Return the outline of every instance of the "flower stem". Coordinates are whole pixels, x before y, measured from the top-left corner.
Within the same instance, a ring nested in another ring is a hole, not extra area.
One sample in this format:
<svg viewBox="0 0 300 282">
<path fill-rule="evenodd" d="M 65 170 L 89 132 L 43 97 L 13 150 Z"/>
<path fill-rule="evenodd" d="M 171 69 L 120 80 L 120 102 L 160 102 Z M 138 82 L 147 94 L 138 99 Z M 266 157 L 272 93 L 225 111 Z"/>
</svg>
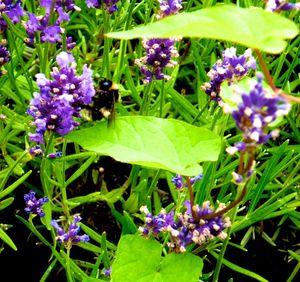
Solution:
<svg viewBox="0 0 300 282">
<path fill-rule="evenodd" d="M 184 176 L 186 180 L 187 184 L 188 192 L 189 190 L 190 202 L 191 212 L 194 219 L 197 220 L 197 216 L 195 210 L 193 208 L 195 204 L 194 203 L 194 195 L 192 185 L 190 179 L 190 177 L 186 176 Z"/>
<path fill-rule="evenodd" d="M 268 83 L 274 92 L 276 94 L 291 102 L 291 101 L 293 102 L 300 103 L 300 98 L 292 96 L 282 92 L 282 91 L 277 88 L 276 87 L 274 83 L 271 75 L 263 58 L 261 52 L 257 49 L 255 49 L 255 52 L 258 58 L 259 63 L 265 76 Z"/>
</svg>

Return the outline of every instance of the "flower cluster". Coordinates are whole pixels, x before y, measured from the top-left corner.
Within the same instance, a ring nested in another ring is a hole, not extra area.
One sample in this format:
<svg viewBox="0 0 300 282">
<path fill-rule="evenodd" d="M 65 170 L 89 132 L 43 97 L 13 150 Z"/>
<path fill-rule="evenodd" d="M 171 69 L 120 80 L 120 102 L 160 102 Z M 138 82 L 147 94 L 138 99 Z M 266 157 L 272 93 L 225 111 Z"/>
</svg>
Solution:
<svg viewBox="0 0 300 282">
<path fill-rule="evenodd" d="M 144 84 L 150 83 L 153 79 L 157 80 L 170 79 L 171 77 L 163 73 L 163 68 L 173 68 L 176 66 L 177 62 L 171 59 L 179 56 L 177 49 L 174 45 L 179 39 L 162 38 L 157 38 L 155 39 L 143 40 L 142 44 L 147 54 L 143 57 L 135 60 L 135 64 L 139 67 L 144 77 L 143 80 Z M 177 13 L 182 8 L 181 1 L 169 0 L 167 1 L 163 0 L 159 0 L 160 7 L 160 11 L 158 17 L 160 19 Z"/>
<path fill-rule="evenodd" d="M 146 56 L 135 60 L 135 63 L 139 66 L 141 71 L 144 76 L 143 82 L 146 84 L 152 82 L 153 78 L 157 80 L 170 79 L 170 77 L 163 73 L 163 69 L 167 67 L 168 68 L 173 68 L 178 63 L 171 59 L 179 56 L 177 50 L 174 46 L 174 43 L 178 40 L 172 39 L 162 39 L 156 38 L 158 39 L 143 40 L 142 44 L 146 51 Z"/>
<path fill-rule="evenodd" d="M 293 9 L 300 10 L 300 3 L 293 3 L 287 2 L 283 0 L 268 0 L 266 4 L 266 10 L 269 11 L 273 12 L 284 11 L 292 10 Z"/>
<path fill-rule="evenodd" d="M 256 62 L 252 54 L 251 49 L 247 49 L 243 55 L 237 56 L 236 53 L 236 48 L 233 47 L 223 50 L 223 59 L 218 60 L 214 65 L 210 71 L 208 72 L 208 76 L 211 80 L 205 83 L 201 87 L 201 89 L 214 100 L 221 103 L 221 99 L 219 95 L 220 91 L 221 84 L 226 81 L 230 84 L 242 78 L 247 75 L 250 69 L 256 69 Z"/>
<path fill-rule="evenodd" d="M 187 183 L 183 183 L 183 180 L 181 175 L 177 174 L 176 176 L 172 177 L 171 182 L 174 183 L 175 187 L 180 190 L 185 187 L 187 187 Z M 201 178 L 203 178 L 203 174 L 199 174 L 198 176 L 190 178 L 190 182 L 192 186 L 196 181 L 203 179 Z"/>
<path fill-rule="evenodd" d="M 225 239 L 227 235 L 223 230 L 231 225 L 230 219 L 227 217 L 219 216 L 208 219 L 202 219 L 203 216 L 211 215 L 224 208 L 224 204 L 220 204 L 216 211 L 211 208 L 209 202 L 204 202 L 201 207 L 197 205 L 193 206 L 193 209 L 196 215 L 195 219 L 192 214 L 189 201 L 185 201 L 185 205 L 188 209 L 183 213 L 179 213 L 176 215 L 177 221 L 174 220 L 174 212 L 167 213 L 164 209 L 156 216 L 153 216 L 146 207 L 142 207 L 141 211 L 145 213 L 145 227 L 140 227 L 139 229 L 142 234 L 146 236 L 147 235 L 152 234 L 156 236 L 160 233 L 169 233 L 171 240 L 168 244 L 169 247 L 176 252 L 185 252 L 187 245 L 194 243 L 200 245 L 217 237 L 221 239 Z"/>
<path fill-rule="evenodd" d="M 71 19 L 67 12 L 74 10 L 78 11 L 81 9 L 74 4 L 73 0 L 61 1 L 54 1 L 54 6 L 52 11 L 52 1 L 46 0 L 41 0 L 41 7 L 45 7 L 45 15 L 38 16 L 32 13 L 28 13 L 28 18 L 27 22 L 23 22 L 23 26 L 25 27 L 28 37 L 24 41 L 29 45 L 33 45 L 36 32 L 40 32 L 41 42 L 49 42 L 53 44 L 61 41 L 61 36 L 64 31 L 64 29 L 60 26 L 63 22 L 67 22 Z M 74 48 L 75 44 L 71 42 L 66 42 L 70 44 L 68 50 Z M 55 15 L 55 19 L 54 23 L 50 24 L 53 18 L 53 15 Z M 70 39 L 67 40 L 70 41 Z"/>
<path fill-rule="evenodd" d="M 2 18 L 1 14 L 4 13 L 7 15 L 14 24 L 18 23 L 20 21 L 20 17 L 24 15 L 24 11 L 22 7 L 21 0 L 17 0 L 15 3 L 14 0 L 0 0 L 0 31 L 4 32 L 7 28 L 8 27 L 6 21 Z"/>
<path fill-rule="evenodd" d="M 0 45 L 0 69 L 1 69 L 1 67 L 7 63 L 10 59 L 10 54 L 6 47 L 4 45 Z M 3 70 L 0 70 L 0 78 L 4 73 L 5 75 L 6 71 Z"/>
<path fill-rule="evenodd" d="M 45 197 L 38 199 L 35 196 L 36 193 L 34 191 L 30 191 L 29 193 L 24 195 L 24 199 L 26 203 L 26 206 L 25 211 L 28 213 L 30 213 L 38 215 L 42 218 L 45 214 L 42 209 L 42 207 L 47 201 L 48 203 L 48 199 L 49 198 Z"/>
<path fill-rule="evenodd" d="M 91 104 L 95 91 L 92 79 L 92 72 L 85 64 L 83 67 L 83 73 L 79 77 L 76 73 L 76 65 L 74 61 L 74 57 L 70 54 L 66 52 L 62 52 L 56 57 L 56 61 L 60 69 L 55 67 L 51 73 L 53 80 L 47 79 L 44 74 L 41 73 L 36 75 L 38 85 L 40 89 L 40 93 L 34 93 L 34 98 L 31 100 L 28 112 L 34 119 L 34 123 L 36 127 L 36 133 L 30 134 L 30 140 L 40 143 L 44 142 L 43 136 L 46 130 L 56 132 L 61 135 L 64 135 L 68 133 L 75 127 L 79 125 L 78 121 L 73 121 L 73 117 L 80 117 L 81 106 Z"/>
<path fill-rule="evenodd" d="M 79 223 L 81 219 L 82 218 L 78 215 L 74 215 L 73 218 L 73 222 L 70 223 L 69 227 L 70 228 L 66 231 L 58 225 L 57 221 L 55 220 L 51 220 L 51 225 L 56 229 L 57 233 L 57 235 L 56 240 L 61 243 L 65 244 L 67 248 L 71 248 L 72 245 L 81 242 L 85 242 L 89 241 L 89 236 L 85 234 L 83 235 L 78 235 L 79 232 L 81 228 L 80 229 Z"/>
<path fill-rule="evenodd" d="M 158 0 L 160 7 L 160 12 L 158 16 L 158 18 L 162 18 L 168 16 L 173 15 L 178 13 L 181 8 L 182 10 L 182 1 L 174 0 Z"/>
<path fill-rule="evenodd" d="M 118 2 L 118 0 L 103 0 L 103 4 L 104 4 L 106 10 L 111 14 L 118 10 L 117 4 Z M 90 8 L 100 8 L 101 6 L 101 1 L 99 0 L 86 0 L 87 7 Z"/>
<path fill-rule="evenodd" d="M 245 151 L 258 145 L 266 143 L 270 138 L 274 138 L 278 136 L 278 131 L 274 130 L 270 132 L 267 131 L 267 127 L 271 122 L 275 121 L 277 117 L 287 115 L 290 109 L 290 104 L 286 102 L 283 98 L 274 95 L 263 89 L 262 80 L 262 75 L 258 74 L 257 77 L 258 81 L 253 86 L 249 93 L 241 93 L 241 101 L 238 105 L 237 109 L 232 112 L 232 114 L 237 126 L 243 132 L 243 142 L 238 142 L 232 147 L 227 148 L 227 153 L 233 154 L 237 151 Z"/>
<path fill-rule="evenodd" d="M 32 157 L 39 156 L 43 156 L 44 154 L 44 152 L 40 145 L 36 145 L 36 146 L 31 147 L 29 151 L 29 152 Z"/>
</svg>

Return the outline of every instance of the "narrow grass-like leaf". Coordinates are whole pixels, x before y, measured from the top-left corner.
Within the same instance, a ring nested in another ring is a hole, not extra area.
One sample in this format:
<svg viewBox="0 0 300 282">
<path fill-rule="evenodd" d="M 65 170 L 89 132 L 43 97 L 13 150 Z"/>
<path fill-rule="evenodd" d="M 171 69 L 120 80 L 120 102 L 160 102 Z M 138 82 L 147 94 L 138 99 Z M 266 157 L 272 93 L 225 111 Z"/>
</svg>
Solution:
<svg viewBox="0 0 300 282">
<path fill-rule="evenodd" d="M 10 193 L 26 180 L 30 175 L 32 172 L 31 170 L 29 171 L 8 187 L 0 193 L 0 199 L 1 199 Z"/>
<path fill-rule="evenodd" d="M 11 205 L 14 200 L 14 198 L 12 197 L 10 197 L 1 201 L 0 202 L 0 211 L 4 209 L 10 205 Z"/>
<path fill-rule="evenodd" d="M 75 131 L 69 134 L 67 138 L 79 144 L 84 148 L 104 155 L 108 155 L 119 161 L 159 169 L 165 169 L 179 174 L 191 176 L 199 174 L 202 170 L 198 163 L 204 161 L 213 161 L 217 160 L 221 146 L 221 140 L 219 136 L 207 129 L 193 126 L 179 120 L 140 116 L 125 116 L 117 118 L 113 127 L 107 127 L 107 122 L 102 122 L 90 128 Z"/>
<path fill-rule="evenodd" d="M 222 261 L 224 265 L 237 272 L 255 279 L 262 282 L 269 282 L 269 281 L 258 274 L 254 272 L 250 271 L 235 264 L 225 259 L 222 260 Z M 212 251 L 211 250 L 211 254 L 217 259 L 218 258 L 218 254 Z"/>
<path fill-rule="evenodd" d="M 299 33 L 298 28 L 295 23 L 283 17 L 276 13 L 271 13 L 259 8 L 250 7 L 246 9 L 231 5 L 221 5 L 203 9 L 189 13 L 183 13 L 169 17 L 145 26 L 140 26 L 128 31 L 107 33 L 108 37 L 123 39 L 144 38 L 150 38 L 189 37 L 208 38 L 235 42 L 253 48 L 272 53 L 279 53 L 283 51 L 286 45 L 285 39 L 293 38 Z"/>
<path fill-rule="evenodd" d="M 67 186 L 83 174 L 84 171 L 96 160 L 97 156 L 93 155 L 82 164 L 68 179 L 66 182 L 66 186 Z"/>
<path fill-rule="evenodd" d="M 87 226 L 82 223 L 80 223 L 80 226 L 84 232 L 88 235 L 94 240 L 99 243 L 103 242 L 102 241 L 102 235 L 98 235 L 100 234 L 94 231 L 94 230 Z M 117 248 L 116 246 L 108 241 L 106 241 L 106 244 L 109 249 L 116 250 Z"/>
<path fill-rule="evenodd" d="M 9 246 L 15 251 L 17 251 L 17 247 L 16 246 L 12 240 L 10 238 L 5 232 L 0 225 L 0 239 Z"/>
</svg>

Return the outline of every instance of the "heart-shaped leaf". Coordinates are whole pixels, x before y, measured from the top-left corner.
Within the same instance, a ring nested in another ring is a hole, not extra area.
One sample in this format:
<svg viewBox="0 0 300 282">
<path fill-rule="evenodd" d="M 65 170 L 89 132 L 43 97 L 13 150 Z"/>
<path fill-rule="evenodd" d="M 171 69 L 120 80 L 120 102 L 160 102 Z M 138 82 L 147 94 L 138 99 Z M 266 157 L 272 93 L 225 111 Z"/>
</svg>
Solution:
<svg viewBox="0 0 300 282">
<path fill-rule="evenodd" d="M 290 20 L 276 13 L 269 12 L 262 9 L 253 7 L 249 8 L 241 8 L 231 5 L 220 5 L 213 7 L 207 8 L 188 13 L 184 12 L 176 15 L 167 17 L 163 19 L 145 26 L 140 26 L 128 31 L 114 32 L 105 35 L 109 37 L 122 39 L 145 38 L 193 37 L 231 41 L 249 47 L 272 53 L 279 53 L 283 51 L 287 43 L 284 39 L 290 39 L 294 37 L 298 34 L 299 30 L 296 24 Z"/>
<path fill-rule="evenodd" d="M 200 258 L 190 253 L 182 254 L 178 254 L 172 253 L 162 258 L 161 256 L 162 250 L 162 246 L 157 241 L 146 239 L 136 235 L 126 235 L 121 238 L 119 242 L 115 260 L 112 266 L 112 282 L 123 282 L 132 281 L 147 282 L 151 281 L 160 282 L 187 282 L 197 282 L 202 272 L 203 262 Z"/>
<path fill-rule="evenodd" d="M 204 161 L 216 161 L 219 155 L 221 145 L 221 141 L 220 137 L 208 129 L 197 127 L 175 119 L 164 119 L 152 117 L 138 116 L 125 116 L 117 118 L 112 126 L 107 128 L 107 122 L 102 122 L 92 127 L 75 131 L 69 134 L 67 138 L 79 144 L 85 149 L 96 152 L 103 155 L 108 155 L 119 161 L 154 168 L 168 170 L 182 175 L 193 176 L 201 173 L 201 168 L 198 163 Z"/>
</svg>

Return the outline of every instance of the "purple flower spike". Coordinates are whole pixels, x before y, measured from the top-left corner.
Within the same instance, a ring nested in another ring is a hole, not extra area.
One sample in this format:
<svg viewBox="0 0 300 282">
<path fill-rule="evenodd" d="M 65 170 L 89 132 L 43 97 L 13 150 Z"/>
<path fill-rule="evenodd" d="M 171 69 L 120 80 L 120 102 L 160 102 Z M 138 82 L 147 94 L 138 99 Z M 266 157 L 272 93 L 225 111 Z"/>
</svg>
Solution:
<svg viewBox="0 0 300 282">
<path fill-rule="evenodd" d="M 262 76 L 258 75 L 258 80 L 249 93 L 241 93 L 242 100 L 238 107 L 238 109 L 232 112 L 232 114 L 237 126 L 243 133 L 244 142 L 235 144 L 237 150 L 241 151 L 245 150 L 249 146 L 255 146 L 266 143 L 270 138 L 274 137 L 279 133 L 275 132 L 268 133 L 267 130 L 268 125 L 280 116 L 287 115 L 290 109 L 290 104 L 282 98 L 278 96 L 274 96 L 263 89 L 262 80 Z"/>
<path fill-rule="evenodd" d="M 30 191 L 29 193 L 24 195 L 24 199 L 26 203 L 26 206 L 25 211 L 28 213 L 30 213 L 38 215 L 42 218 L 45 214 L 42 209 L 42 207 L 47 201 L 48 203 L 48 198 L 46 197 L 38 199 L 35 196 L 36 193 L 34 191 Z"/>
<path fill-rule="evenodd" d="M 200 218 L 213 214 L 218 211 L 224 209 L 225 205 L 221 203 L 216 210 L 212 209 L 209 202 L 204 202 L 201 208 L 197 205 L 193 206 L 193 211 L 195 212 L 197 219 L 193 218 L 189 200 L 184 203 L 186 210 L 183 214 L 179 212 L 176 216 L 177 220 L 174 220 L 174 212 L 167 213 L 163 208 L 157 216 L 153 216 L 146 207 L 142 207 L 141 210 L 145 215 L 145 226 L 138 229 L 145 236 L 152 234 L 157 237 L 161 233 L 169 233 L 171 240 L 167 245 L 176 252 L 185 252 L 187 245 L 194 243 L 201 245 L 205 242 L 213 239 L 216 237 L 222 239 L 226 238 L 225 228 L 229 227 L 231 223 L 228 217 L 219 216 L 217 217 L 205 220 Z"/>
<path fill-rule="evenodd" d="M 109 14 L 112 14 L 118 10 L 118 8 L 117 4 L 119 0 L 103 0 L 103 2 L 102 4 L 100 0 L 86 0 L 86 4 L 88 8 L 100 8 L 103 3 L 105 8 Z"/>
<path fill-rule="evenodd" d="M 22 7 L 21 2 L 20 0 L 15 1 L 13 0 L 2 0 L 0 4 L 0 31 L 5 31 L 7 28 L 8 27 L 6 22 L 5 21 L 1 16 L 2 13 L 4 13 L 9 17 L 11 21 L 15 24 L 19 22 L 22 15 L 23 16 L 24 15 L 24 11 Z"/>
<path fill-rule="evenodd" d="M 235 48 L 231 47 L 223 51 L 223 59 L 216 62 L 216 63 L 208 73 L 208 76 L 211 80 L 205 83 L 200 88 L 215 101 L 220 102 L 221 100 L 220 96 L 219 96 L 221 84 L 226 81 L 230 84 L 236 81 L 241 79 L 248 74 L 250 69 L 256 69 L 256 62 L 251 53 L 251 49 L 247 49 L 243 55 L 237 56 Z"/>
<path fill-rule="evenodd" d="M 59 69 L 55 67 L 51 72 L 52 80 L 47 79 L 44 74 L 41 73 L 36 75 L 38 85 L 40 89 L 40 93 L 34 93 L 34 97 L 30 103 L 30 107 L 27 112 L 34 118 L 34 123 L 36 126 L 36 133 L 30 134 L 30 140 L 40 143 L 43 143 L 43 136 L 46 130 L 54 132 L 64 136 L 80 124 L 72 119 L 74 117 L 80 117 L 80 111 L 82 106 L 92 103 L 92 98 L 95 94 L 95 91 L 92 79 L 92 72 L 85 64 L 83 67 L 83 72 L 80 76 L 76 74 L 76 65 L 74 61 L 74 57 L 70 54 L 66 52 L 62 52 L 56 56 L 56 59 Z"/>
<path fill-rule="evenodd" d="M 168 16 L 177 14 L 180 9 L 182 9 L 182 1 L 174 0 L 158 0 L 158 1 L 160 5 L 160 12 L 158 16 L 158 18 L 162 18 Z"/>
<path fill-rule="evenodd" d="M 268 11 L 275 12 L 284 11 L 288 11 L 293 9 L 298 10 L 300 10 L 300 3 L 293 3 L 287 2 L 283 0 L 268 0 L 266 4 L 266 10 Z"/>
<path fill-rule="evenodd" d="M 10 59 L 10 54 L 6 47 L 2 45 L 0 45 L 0 67 L 6 64 Z"/>
<path fill-rule="evenodd" d="M 69 226 L 69 230 L 65 232 L 65 230 L 59 226 L 56 220 L 51 220 L 51 225 L 56 229 L 57 233 L 57 235 L 56 240 L 61 243 L 65 244 L 67 248 L 71 248 L 72 245 L 81 242 L 85 242 L 89 241 L 89 236 L 85 234 L 83 235 L 78 235 L 78 234 L 80 230 L 80 226 L 78 225 L 81 219 L 82 218 L 78 215 L 74 215 L 73 220 Z"/>
<path fill-rule="evenodd" d="M 146 84 L 151 82 L 154 79 L 159 80 L 172 78 L 163 73 L 163 68 L 174 68 L 177 62 L 171 59 L 180 56 L 173 44 L 177 41 L 173 39 L 163 39 L 155 38 L 157 39 L 143 40 L 143 45 L 146 51 L 146 56 L 135 60 L 135 64 L 139 66 L 141 71 L 144 76 L 143 82 Z"/>
<path fill-rule="evenodd" d="M 176 176 L 172 177 L 171 182 L 174 183 L 174 184 L 178 190 L 180 190 L 185 187 L 187 187 L 187 182 L 183 183 L 183 180 L 181 175 L 177 174 Z M 194 185 L 195 182 L 202 179 L 203 178 L 203 174 L 199 174 L 198 176 L 190 178 L 190 181 L 191 185 Z"/>
</svg>

